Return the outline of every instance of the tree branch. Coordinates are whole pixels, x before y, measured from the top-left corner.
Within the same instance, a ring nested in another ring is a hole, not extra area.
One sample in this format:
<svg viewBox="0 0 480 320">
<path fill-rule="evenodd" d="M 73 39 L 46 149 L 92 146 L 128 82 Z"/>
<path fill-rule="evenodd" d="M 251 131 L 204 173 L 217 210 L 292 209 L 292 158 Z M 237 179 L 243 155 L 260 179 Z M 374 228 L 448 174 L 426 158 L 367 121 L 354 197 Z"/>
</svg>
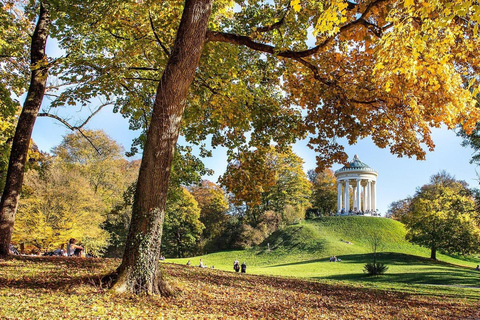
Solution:
<svg viewBox="0 0 480 320">
<path fill-rule="evenodd" d="M 150 10 L 149 13 L 149 15 L 150 25 L 153 33 L 156 39 L 156 40 L 161 47 L 165 53 L 167 57 L 170 57 L 170 53 L 166 47 L 163 44 L 155 30 L 154 23 L 153 25 L 153 21 Z"/>
<path fill-rule="evenodd" d="M 279 28 L 284 23 L 286 15 L 287 15 L 291 7 L 290 2 L 289 2 L 286 9 L 285 8 L 285 12 L 280 20 L 273 24 L 269 26 L 259 27 L 254 31 L 258 32 L 266 32 L 274 30 Z"/>
<path fill-rule="evenodd" d="M 87 118 L 81 125 L 77 126 L 73 126 L 70 124 L 64 119 L 54 114 L 53 114 L 46 112 L 42 113 L 38 113 L 38 117 L 49 117 L 54 119 L 58 121 L 64 125 L 69 129 L 72 131 L 78 131 L 92 146 L 96 151 L 99 154 L 101 154 L 100 150 L 95 146 L 91 139 L 86 136 L 83 132 L 82 129 L 91 119 L 94 116 L 102 109 L 106 106 L 112 104 L 112 102 L 106 102 L 98 107 L 94 112 L 90 114 Z"/>
<path fill-rule="evenodd" d="M 133 70 L 150 71 L 156 71 L 160 70 L 158 68 L 146 67 L 129 67 L 126 69 Z"/>
<path fill-rule="evenodd" d="M 207 30 L 206 36 L 208 41 L 229 43 L 239 45 L 244 45 L 253 50 L 268 53 L 277 56 L 294 59 L 304 58 L 315 54 L 332 42 L 338 35 L 350 30 L 359 25 L 365 25 L 365 18 L 374 7 L 390 0 L 375 0 L 370 3 L 362 14 L 357 19 L 346 24 L 339 28 L 339 31 L 335 34 L 327 38 L 316 46 L 310 49 L 301 51 L 286 50 L 282 51 L 278 51 L 274 46 L 267 44 L 256 42 L 249 37 L 240 35 L 222 32 Z"/>
<path fill-rule="evenodd" d="M 157 79 L 148 78 L 136 77 L 124 77 L 123 79 L 129 80 L 133 80 L 150 81 L 158 82 L 161 80 Z"/>
</svg>

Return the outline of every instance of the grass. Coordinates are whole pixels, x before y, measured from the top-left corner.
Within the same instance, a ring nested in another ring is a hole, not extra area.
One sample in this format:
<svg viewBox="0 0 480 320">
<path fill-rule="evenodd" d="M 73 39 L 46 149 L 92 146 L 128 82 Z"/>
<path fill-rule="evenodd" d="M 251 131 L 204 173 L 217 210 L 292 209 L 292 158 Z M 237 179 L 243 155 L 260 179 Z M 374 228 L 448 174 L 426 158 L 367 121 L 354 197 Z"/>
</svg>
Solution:
<svg viewBox="0 0 480 320">
<path fill-rule="evenodd" d="M 114 270 L 120 261 L 111 259 L 90 259 L 59 257 L 9 257 L 0 261 L 0 319 L 214 319 L 403 319 L 455 319 L 464 318 L 475 319 L 479 317 L 478 302 L 470 299 L 442 297 L 374 290 L 311 280 L 243 274 L 165 263 L 161 265 L 164 276 L 177 293 L 171 297 L 118 295 L 102 288 L 99 280 L 101 276 Z"/>
<path fill-rule="evenodd" d="M 200 257 L 208 266 L 213 265 L 218 269 L 231 271 L 235 259 L 246 262 L 248 273 L 267 275 L 314 279 L 330 283 L 341 283 L 353 286 L 441 296 L 445 295 L 475 299 L 480 296 L 480 272 L 474 270 L 475 265 L 480 264 L 480 259 L 476 257 L 465 258 L 439 254 L 437 262 L 429 259 L 429 250 L 409 243 L 405 239 L 406 230 L 402 224 L 394 220 L 368 217 L 327 217 L 291 226 L 275 233 L 264 242 L 260 247 L 247 250 L 215 253 L 188 259 L 167 259 L 172 262 L 183 264 L 190 260 L 195 265 Z M 375 234 L 379 234 L 382 245 L 377 259 L 389 266 L 385 276 L 369 277 L 363 273 L 363 266 L 372 260 L 372 249 L 369 240 Z M 343 260 L 338 263 L 330 263 L 329 258 L 335 255 Z"/>
</svg>

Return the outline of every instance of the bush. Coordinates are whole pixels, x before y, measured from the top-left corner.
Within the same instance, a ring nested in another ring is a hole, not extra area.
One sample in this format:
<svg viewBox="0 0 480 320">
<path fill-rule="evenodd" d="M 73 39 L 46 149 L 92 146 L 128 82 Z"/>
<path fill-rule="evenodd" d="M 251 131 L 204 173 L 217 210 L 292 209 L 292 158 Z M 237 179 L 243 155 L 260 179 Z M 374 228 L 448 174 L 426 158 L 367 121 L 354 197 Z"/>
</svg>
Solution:
<svg viewBox="0 0 480 320">
<path fill-rule="evenodd" d="M 363 271 L 369 275 L 374 276 L 378 275 L 383 274 L 388 270 L 388 268 L 385 264 L 381 263 L 377 263 L 373 262 L 375 263 L 367 263 L 364 267 Z"/>
</svg>

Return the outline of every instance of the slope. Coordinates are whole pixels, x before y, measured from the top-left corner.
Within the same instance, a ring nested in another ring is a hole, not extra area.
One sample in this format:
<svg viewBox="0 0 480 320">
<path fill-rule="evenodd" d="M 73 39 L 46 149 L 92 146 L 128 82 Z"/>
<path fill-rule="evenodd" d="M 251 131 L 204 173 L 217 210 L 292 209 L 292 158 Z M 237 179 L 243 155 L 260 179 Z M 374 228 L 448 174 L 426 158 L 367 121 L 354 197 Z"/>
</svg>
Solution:
<svg viewBox="0 0 480 320">
<path fill-rule="evenodd" d="M 425 284 L 431 285 L 480 287 L 478 279 L 480 273 L 472 270 L 480 261 L 478 257 L 463 258 L 439 254 L 438 261 L 430 261 L 428 249 L 413 245 L 405 240 L 406 228 L 398 221 L 383 218 L 353 217 L 327 217 L 304 221 L 300 224 L 289 226 L 274 233 L 257 248 L 215 253 L 188 259 L 167 259 L 172 262 L 185 263 L 189 259 L 194 266 L 201 257 L 206 265 L 225 270 L 232 270 L 233 260 L 246 261 L 248 273 L 320 279 L 324 281 L 341 281 L 388 289 L 393 288 L 410 291 L 424 290 Z M 372 249 L 371 242 L 373 237 L 379 237 L 380 243 L 378 259 L 389 266 L 387 274 L 380 277 L 366 277 L 362 270 L 365 263 L 372 261 Z M 329 258 L 334 255 L 341 259 L 340 263 L 330 263 Z"/>
</svg>

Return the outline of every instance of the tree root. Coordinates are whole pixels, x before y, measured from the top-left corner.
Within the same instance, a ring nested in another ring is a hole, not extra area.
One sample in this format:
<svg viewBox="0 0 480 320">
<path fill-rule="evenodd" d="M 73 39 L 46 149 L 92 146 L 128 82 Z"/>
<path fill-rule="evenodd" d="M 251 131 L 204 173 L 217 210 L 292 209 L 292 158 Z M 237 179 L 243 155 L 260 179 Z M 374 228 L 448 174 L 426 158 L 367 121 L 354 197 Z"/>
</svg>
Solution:
<svg viewBox="0 0 480 320">
<path fill-rule="evenodd" d="M 154 284 L 148 287 L 144 285 L 136 283 L 135 281 L 127 281 L 127 277 L 117 272 L 113 272 L 109 274 L 104 276 L 101 280 L 102 287 L 106 289 L 111 289 L 120 294 L 125 293 L 129 293 L 137 295 L 159 295 L 163 297 L 170 297 L 174 295 L 175 291 L 162 277 L 160 271 L 157 274 Z"/>
</svg>

